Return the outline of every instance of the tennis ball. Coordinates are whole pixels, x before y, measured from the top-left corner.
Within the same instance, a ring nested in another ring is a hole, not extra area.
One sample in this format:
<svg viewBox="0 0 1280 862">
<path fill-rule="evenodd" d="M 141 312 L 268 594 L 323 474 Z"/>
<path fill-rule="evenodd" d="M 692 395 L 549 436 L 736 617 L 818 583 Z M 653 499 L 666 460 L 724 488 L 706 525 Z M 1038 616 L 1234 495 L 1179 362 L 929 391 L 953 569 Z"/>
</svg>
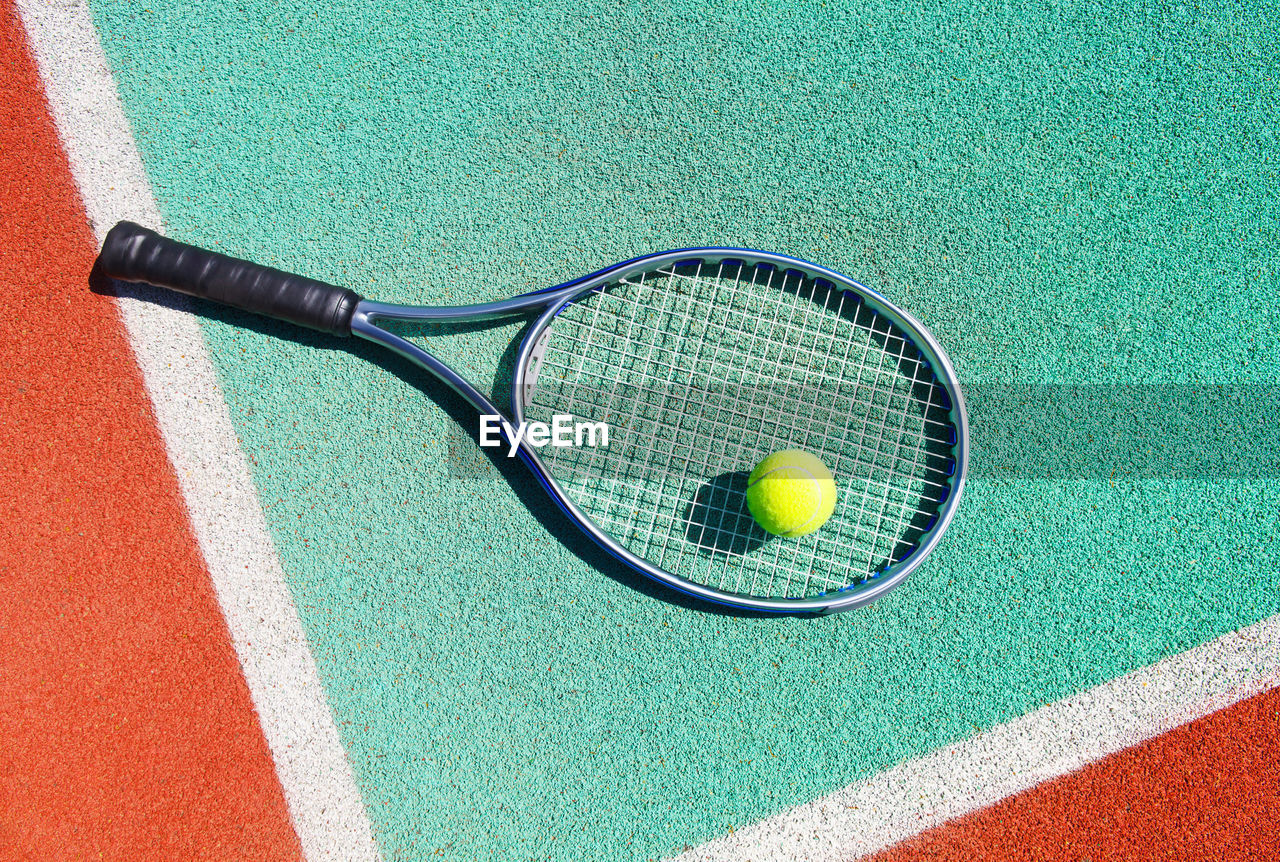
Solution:
<svg viewBox="0 0 1280 862">
<path fill-rule="evenodd" d="M 746 494 L 748 508 L 756 522 L 769 533 L 787 537 L 800 537 L 813 532 L 823 525 L 834 512 L 836 500 L 836 486 L 830 470 L 815 456 L 802 450 L 784 450 L 772 454 L 761 461 L 750 474 Z"/>
</svg>

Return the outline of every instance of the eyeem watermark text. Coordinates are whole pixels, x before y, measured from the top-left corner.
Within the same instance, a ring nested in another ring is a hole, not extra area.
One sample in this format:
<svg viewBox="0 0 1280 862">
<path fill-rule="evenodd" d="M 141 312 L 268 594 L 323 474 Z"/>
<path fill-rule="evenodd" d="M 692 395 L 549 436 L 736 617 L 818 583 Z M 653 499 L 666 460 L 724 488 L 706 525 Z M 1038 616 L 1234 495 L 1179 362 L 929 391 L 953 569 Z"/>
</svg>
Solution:
<svg viewBox="0 0 1280 862">
<path fill-rule="evenodd" d="M 550 424 L 538 421 L 530 421 L 514 427 L 501 416 L 485 414 L 480 417 L 479 443 L 483 447 L 497 447 L 502 445 L 504 437 L 510 443 L 507 457 L 513 457 L 521 443 L 526 442 L 537 449 L 549 445 L 557 447 L 583 446 L 594 447 L 607 447 L 609 443 L 609 429 L 607 423 L 576 421 L 574 416 L 566 414 L 555 414 Z"/>
</svg>

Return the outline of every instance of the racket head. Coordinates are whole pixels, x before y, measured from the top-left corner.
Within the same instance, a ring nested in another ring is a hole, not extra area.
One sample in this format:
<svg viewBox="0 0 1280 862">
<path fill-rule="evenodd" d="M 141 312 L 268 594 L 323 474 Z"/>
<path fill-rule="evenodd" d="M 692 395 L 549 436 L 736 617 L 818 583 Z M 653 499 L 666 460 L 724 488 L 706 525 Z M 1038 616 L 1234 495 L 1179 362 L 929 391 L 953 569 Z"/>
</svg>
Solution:
<svg viewBox="0 0 1280 862">
<path fill-rule="evenodd" d="M 637 258 L 544 292 L 554 298 L 527 333 L 517 357 L 511 411 L 517 423 L 569 415 L 576 421 L 608 424 L 609 447 L 521 448 L 521 454 L 567 514 L 612 555 L 642 573 L 691 595 L 739 608 L 786 613 L 824 613 L 854 608 L 878 598 L 902 583 L 936 546 L 959 504 L 967 467 L 968 433 L 964 398 L 945 352 L 921 323 L 881 295 L 832 270 L 781 254 L 734 248 L 696 248 Z M 752 520 L 745 503 L 746 476 L 760 459 L 781 449 L 803 449 L 820 457 L 836 477 L 837 509 L 825 526 L 803 538 L 770 537 Z"/>
</svg>

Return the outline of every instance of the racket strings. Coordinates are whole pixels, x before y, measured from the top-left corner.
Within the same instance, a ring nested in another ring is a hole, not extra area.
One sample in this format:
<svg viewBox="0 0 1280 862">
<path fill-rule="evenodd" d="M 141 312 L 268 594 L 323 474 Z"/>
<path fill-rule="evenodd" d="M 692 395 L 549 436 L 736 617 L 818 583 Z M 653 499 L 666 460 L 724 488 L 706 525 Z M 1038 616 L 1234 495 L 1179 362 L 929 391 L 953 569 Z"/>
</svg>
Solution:
<svg viewBox="0 0 1280 862">
<path fill-rule="evenodd" d="M 727 508 L 723 508 L 720 512 L 722 519 L 724 516 L 734 514 Z"/>
<path fill-rule="evenodd" d="M 635 398 L 672 396 L 672 391 L 664 384 L 657 387 L 647 385 L 647 378 L 633 378 L 624 384 L 620 376 L 603 370 L 597 379 L 608 383 L 605 387 L 582 384 L 567 390 L 564 412 L 575 414 L 574 408 L 580 402 L 585 406 L 601 406 L 608 411 L 629 396 Z M 770 402 L 764 407 L 776 414 L 799 408 L 815 409 L 812 399 L 812 387 L 782 384 L 774 384 L 769 392 Z M 904 421 L 911 415 L 886 399 L 891 393 L 880 392 L 877 387 L 844 384 L 836 388 L 824 388 L 824 392 L 836 400 L 846 394 L 851 401 L 864 397 L 880 400 L 885 397 L 879 405 L 885 414 L 899 414 Z M 602 348 L 621 370 L 634 362 L 645 362 L 670 376 L 682 370 L 680 365 L 614 347 Z M 927 438 L 926 442 L 943 443 L 943 433 L 953 427 L 943 414 L 943 418 L 925 415 L 924 421 L 938 432 Z M 741 428 L 744 421 L 770 422 L 769 416 L 753 406 L 749 415 L 745 408 L 736 411 L 734 428 Z M 578 376 L 584 371 L 581 366 L 571 369 L 556 365 L 556 357 L 544 357 L 544 367 Z M 714 362 L 713 374 L 723 372 L 725 382 L 734 371 L 732 366 Z M 741 399 L 732 398 L 722 409 L 743 406 Z M 735 385 L 740 386 L 754 385 L 743 376 Z M 652 420 L 661 424 L 663 416 L 657 415 Z M 864 453 L 858 451 L 850 454 L 856 458 Z M 703 402 L 709 408 L 713 402 Z M 832 439 L 826 442 L 840 442 Z"/>
<path fill-rule="evenodd" d="M 609 447 L 544 448 L 541 455 L 560 485 L 599 526 L 634 553 L 675 574 L 727 592 L 804 598 L 869 579 L 906 553 L 949 487 L 946 456 L 955 433 L 932 373 L 905 335 L 851 294 L 789 271 L 721 263 L 664 269 L 599 289 L 565 307 L 553 325 L 526 418 L 544 421 L 563 413 L 610 425 Z M 746 474 L 764 455 L 785 447 L 813 451 L 833 470 L 839 489 L 836 513 L 822 530 L 796 540 L 772 540 L 753 521 L 745 505 Z"/>
</svg>

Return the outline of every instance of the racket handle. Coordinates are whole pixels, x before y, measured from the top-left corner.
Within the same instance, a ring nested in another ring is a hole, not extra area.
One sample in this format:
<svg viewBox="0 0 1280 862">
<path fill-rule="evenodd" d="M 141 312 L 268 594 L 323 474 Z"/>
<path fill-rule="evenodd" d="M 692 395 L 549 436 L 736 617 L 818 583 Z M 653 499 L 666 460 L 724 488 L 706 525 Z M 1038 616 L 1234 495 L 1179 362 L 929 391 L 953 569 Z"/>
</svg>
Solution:
<svg viewBox="0 0 1280 862">
<path fill-rule="evenodd" d="M 142 282 L 343 337 L 351 335 L 351 321 L 361 297 L 353 291 L 181 243 L 124 220 L 108 231 L 99 258 L 100 270 L 109 277 L 132 282 Z"/>
</svg>

